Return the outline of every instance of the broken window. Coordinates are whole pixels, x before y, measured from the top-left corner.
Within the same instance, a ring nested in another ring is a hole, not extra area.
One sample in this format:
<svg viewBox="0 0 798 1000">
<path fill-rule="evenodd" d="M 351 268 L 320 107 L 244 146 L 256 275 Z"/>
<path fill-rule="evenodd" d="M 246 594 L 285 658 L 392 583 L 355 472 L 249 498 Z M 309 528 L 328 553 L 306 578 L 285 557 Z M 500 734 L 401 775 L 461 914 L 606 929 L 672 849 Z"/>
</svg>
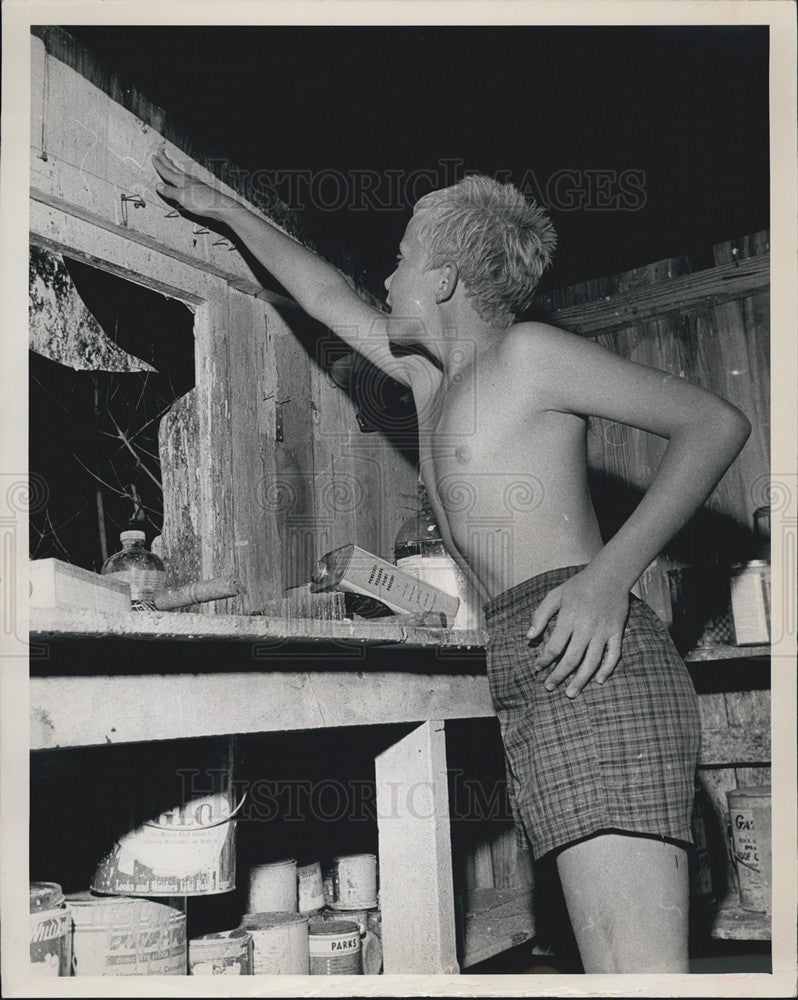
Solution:
<svg viewBox="0 0 798 1000">
<path fill-rule="evenodd" d="M 159 420 L 172 404 L 195 385 L 193 315 L 188 306 L 121 277 L 36 246 L 31 246 L 29 276 L 30 387 L 29 398 L 29 472 L 44 484 L 41 501 L 30 513 L 30 558 L 55 557 L 97 572 L 108 555 L 119 549 L 119 533 L 130 528 L 145 530 L 149 541 L 161 531 L 163 511 L 158 435 Z"/>
</svg>

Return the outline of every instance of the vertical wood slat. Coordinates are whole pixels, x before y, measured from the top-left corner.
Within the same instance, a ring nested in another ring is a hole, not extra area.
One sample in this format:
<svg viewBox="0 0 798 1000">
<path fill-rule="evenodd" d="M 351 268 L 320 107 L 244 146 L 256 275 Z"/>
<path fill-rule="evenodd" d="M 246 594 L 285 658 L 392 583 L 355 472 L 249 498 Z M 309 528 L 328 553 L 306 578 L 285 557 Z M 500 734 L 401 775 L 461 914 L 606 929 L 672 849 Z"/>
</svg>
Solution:
<svg viewBox="0 0 798 1000">
<path fill-rule="evenodd" d="M 266 602 L 281 593 L 280 544 L 275 513 L 266 502 L 267 492 L 276 475 L 274 432 L 275 397 L 277 386 L 273 341 L 267 331 L 267 305 L 230 287 L 228 291 L 228 324 L 221 334 L 228 342 L 229 385 L 228 390 L 232 453 L 231 457 L 233 534 L 228 540 L 235 562 L 235 575 L 244 588 L 244 594 L 234 601 L 235 611 L 245 613 L 260 610 Z"/>
<path fill-rule="evenodd" d="M 267 508 L 275 513 L 280 536 L 282 588 L 296 587 L 308 581 L 315 562 L 321 553 L 317 546 L 313 476 L 314 426 L 312 418 L 314 411 L 311 406 L 311 361 L 304 347 L 281 314 L 271 308 L 269 318 L 277 375 L 276 411 L 281 415 L 283 441 L 276 441 L 276 477 L 273 489 L 267 492 Z"/>
<path fill-rule="evenodd" d="M 199 440 L 196 387 L 175 401 L 161 420 L 159 428 L 159 448 L 162 476 L 164 508 L 162 535 L 165 563 L 170 585 L 179 585 L 201 578 L 201 539 Z M 200 611 L 201 607 L 191 606 L 187 611 Z"/>
<path fill-rule="evenodd" d="M 235 576 L 232 456 L 233 451 L 229 399 L 230 381 L 227 332 L 229 315 L 226 283 L 218 282 L 219 287 L 209 289 L 209 299 L 197 309 L 195 316 L 195 361 L 198 410 L 201 526 L 200 531 L 201 569 L 203 577 Z M 207 613 L 234 613 L 229 601 L 215 601 L 203 606 Z"/>
<path fill-rule="evenodd" d="M 442 722 L 426 722 L 378 756 L 375 763 L 379 836 L 380 887 L 385 973 L 454 974 L 459 971 L 456 953 L 448 788 L 444 726 Z"/>
</svg>

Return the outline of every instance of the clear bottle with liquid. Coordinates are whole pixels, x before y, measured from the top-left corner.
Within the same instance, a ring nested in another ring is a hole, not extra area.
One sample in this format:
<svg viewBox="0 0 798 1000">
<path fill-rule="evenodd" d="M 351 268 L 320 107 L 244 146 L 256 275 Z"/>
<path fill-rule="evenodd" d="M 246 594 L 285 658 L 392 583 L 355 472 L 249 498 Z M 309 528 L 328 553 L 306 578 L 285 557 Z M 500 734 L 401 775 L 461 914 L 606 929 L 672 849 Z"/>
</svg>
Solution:
<svg viewBox="0 0 798 1000">
<path fill-rule="evenodd" d="M 154 599 L 156 594 L 166 588 L 167 575 L 162 560 L 146 548 L 146 534 L 138 529 L 121 532 L 122 550 L 110 556 L 103 565 L 101 574 L 110 576 L 130 586 L 131 603 L 134 610 L 147 610 L 154 609 Z"/>
<path fill-rule="evenodd" d="M 465 574 L 445 549 L 442 536 L 423 484 L 419 482 L 420 511 L 407 518 L 400 527 L 394 543 L 394 561 L 398 567 L 423 581 L 439 588 L 445 592 L 460 599 L 460 605 L 453 624 L 454 628 L 475 629 L 481 627 L 481 605 L 479 599 Z"/>
</svg>

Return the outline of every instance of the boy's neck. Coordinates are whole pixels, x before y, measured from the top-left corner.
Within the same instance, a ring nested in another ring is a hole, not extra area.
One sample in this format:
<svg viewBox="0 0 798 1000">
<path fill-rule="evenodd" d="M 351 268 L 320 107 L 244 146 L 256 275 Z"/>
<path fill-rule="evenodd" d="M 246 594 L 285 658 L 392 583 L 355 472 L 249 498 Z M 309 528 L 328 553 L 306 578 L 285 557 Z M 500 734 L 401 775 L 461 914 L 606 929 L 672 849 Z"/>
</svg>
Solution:
<svg viewBox="0 0 798 1000">
<path fill-rule="evenodd" d="M 447 381 L 451 381 L 468 369 L 472 367 L 476 359 L 495 346 L 506 331 L 484 322 L 470 306 L 466 314 L 445 317 L 437 355 L 442 367 L 443 373 Z"/>
</svg>

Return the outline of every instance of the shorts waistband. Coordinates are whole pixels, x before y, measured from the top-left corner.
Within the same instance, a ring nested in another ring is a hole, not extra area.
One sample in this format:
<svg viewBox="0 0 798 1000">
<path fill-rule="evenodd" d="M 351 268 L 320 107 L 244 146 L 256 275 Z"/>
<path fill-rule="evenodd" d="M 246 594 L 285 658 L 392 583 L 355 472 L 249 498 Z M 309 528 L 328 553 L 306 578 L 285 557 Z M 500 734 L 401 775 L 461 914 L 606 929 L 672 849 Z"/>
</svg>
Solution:
<svg viewBox="0 0 798 1000">
<path fill-rule="evenodd" d="M 486 627 L 496 626 L 513 617 L 519 612 L 533 610 L 551 590 L 582 570 L 586 564 L 581 564 L 548 570 L 508 589 L 483 605 Z"/>
</svg>

